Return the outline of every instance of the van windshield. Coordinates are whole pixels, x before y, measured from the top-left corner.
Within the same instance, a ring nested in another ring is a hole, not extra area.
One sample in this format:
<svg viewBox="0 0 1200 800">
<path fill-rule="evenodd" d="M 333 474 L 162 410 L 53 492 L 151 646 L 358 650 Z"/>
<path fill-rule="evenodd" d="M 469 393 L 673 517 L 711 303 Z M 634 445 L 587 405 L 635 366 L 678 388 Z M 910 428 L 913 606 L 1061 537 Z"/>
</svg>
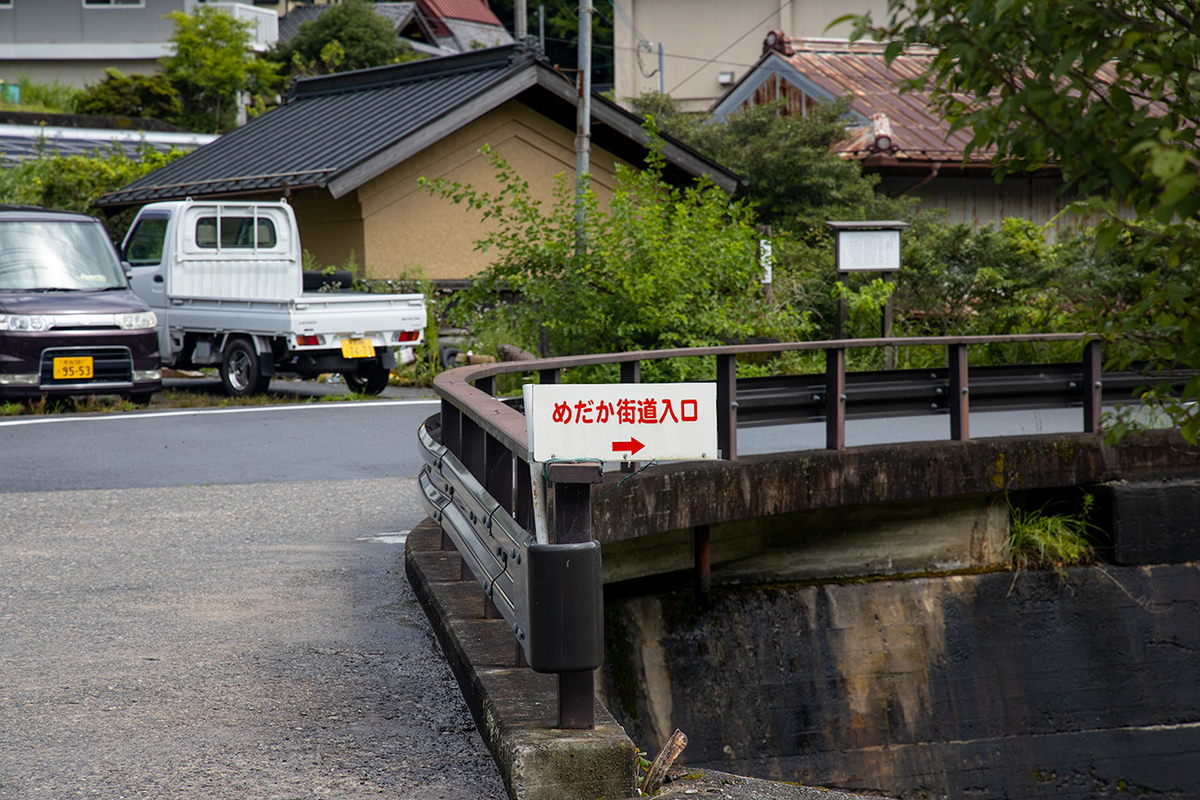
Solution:
<svg viewBox="0 0 1200 800">
<path fill-rule="evenodd" d="M 68 220 L 0 220 L 0 291 L 96 291 L 127 286 L 123 270 L 101 224 Z"/>
</svg>

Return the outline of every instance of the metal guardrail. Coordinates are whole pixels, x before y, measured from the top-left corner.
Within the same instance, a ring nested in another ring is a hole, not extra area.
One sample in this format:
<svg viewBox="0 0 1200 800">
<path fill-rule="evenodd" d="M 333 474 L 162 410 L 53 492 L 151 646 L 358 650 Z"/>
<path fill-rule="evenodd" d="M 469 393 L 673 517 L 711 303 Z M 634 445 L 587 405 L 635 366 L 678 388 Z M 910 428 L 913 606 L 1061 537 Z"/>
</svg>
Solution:
<svg viewBox="0 0 1200 800">
<path fill-rule="evenodd" d="M 1148 379 L 1132 374 L 1102 376 L 1100 345 L 1079 333 L 988 337 L 908 338 L 760 344 L 592 355 L 462 367 L 440 374 L 433 385 L 441 398 L 440 437 L 433 434 L 433 417 L 418 434 L 426 463 L 420 481 L 425 505 L 444 530 L 443 547 L 456 549 L 463 558 L 463 579 L 474 578 L 483 586 L 492 608 L 511 625 L 518 645 L 518 661 L 559 676 L 559 725 L 570 729 L 594 726 L 592 671 L 602 661 L 602 618 L 598 547 L 591 539 L 590 485 L 601 480 L 600 464 L 579 462 L 546 464 L 531 474 L 524 414 L 494 396 L 496 375 L 536 372 L 543 383 L 557 383 L 562 371 L 581 366 L 619 363 L 622 383 L 640 383 L 640 362 L 701 355 L 716 359 L 718 444 L 726 460 L 737 459 L 736 427 L 825 420 L 828 449 L 844 449 L 846 417 L 933 413 L 949 414 L 951 440 L 968 440 L 970 404 L 987 409 L 1074 405 L 1082 407 L 1082 431 L 1098 433 L 1103 389 L 1108 380 L 1126 390 Z M 1083 358 L 1074 364 L 968 369 L 968 347 L 1033 342 L 1082 342 Z M 932 345 L 946 348 L 947 368 L 900 373 L 846 373 L 846 349 Z M 798 350 L 824 350 L 827 369 L 824 375 L 737 380 L 737 357 Z M 535 510 L 547 490 L 535 476 L 544 476 L 556 499 L 547 542 L 535 542 Z M 592 547 L 591 558 L 555 557 L 555 548 Z M 586 565 L 582 574 L 548 575 L 574 562 Z M 544 565 L 535 576 L 534 563 Z"/>
<path fill-rule="evenodd" d="M 426 466 L 418 477 L 424 503 L 432 518 L 440 524 L 474 577 L 484 588 L 487 598 L 510 625 L 520 645 L 527 651 L 527 632 L 529 628 L 527 579 L 528 547 L 534 540 L 483 488 L 453 453 L 432 438 L 426 425 L 421 425 L 418 436 Z"/>
</svg>

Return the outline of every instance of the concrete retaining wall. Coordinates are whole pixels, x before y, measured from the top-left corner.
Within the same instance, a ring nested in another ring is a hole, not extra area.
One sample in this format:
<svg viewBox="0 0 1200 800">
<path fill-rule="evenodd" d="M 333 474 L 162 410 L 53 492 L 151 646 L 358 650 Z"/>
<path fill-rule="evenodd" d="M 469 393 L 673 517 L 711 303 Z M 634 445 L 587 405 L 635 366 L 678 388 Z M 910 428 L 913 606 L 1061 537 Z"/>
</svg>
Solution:
<svg viewBox="0 0 1200 800">
<path fill-rule="evenodd" d="M 699 611 L 691 592 L 608 601 L 604 700 L 636 742 L 657 743 L 677 725 L 690 736 L 687 764 L 754 776 L 917 798 L 1091 798 L 1124 793 L 1200 797 L 1200 565 L 1070 568 L 1062 578 L 1053 572 L 1002 573 L 820 586 L 714 589 L 711 610 Z"/>
</svg>

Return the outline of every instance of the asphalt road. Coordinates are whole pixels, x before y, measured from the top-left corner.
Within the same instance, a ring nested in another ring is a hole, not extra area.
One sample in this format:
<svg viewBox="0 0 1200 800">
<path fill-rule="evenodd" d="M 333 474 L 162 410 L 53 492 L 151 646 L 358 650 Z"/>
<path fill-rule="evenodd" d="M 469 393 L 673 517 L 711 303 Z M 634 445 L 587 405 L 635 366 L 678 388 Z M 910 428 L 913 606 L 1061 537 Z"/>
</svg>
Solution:
<svg viewBox="0 0 1200 800">
<path fill-rule="evenodd" d="M 504 798 L 502 784 L 404 577 L 401 546 L 408 527 L 425 515 L 416 500 L 414 426 L 434 409 L 416 404 L 343 408 L 321 405 L 322 412 L 260 410 L 257 414 L 132 415 L 0 426 L 0 711 L 0 798 L 270 798 Z"/>
</svg>

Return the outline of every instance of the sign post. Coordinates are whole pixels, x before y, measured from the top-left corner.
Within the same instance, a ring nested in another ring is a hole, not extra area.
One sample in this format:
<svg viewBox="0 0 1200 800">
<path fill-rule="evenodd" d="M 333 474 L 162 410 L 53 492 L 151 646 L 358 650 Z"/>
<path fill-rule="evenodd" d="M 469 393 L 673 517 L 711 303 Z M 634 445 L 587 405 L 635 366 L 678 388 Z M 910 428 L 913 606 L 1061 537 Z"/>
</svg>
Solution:
<svg viewBox="0 0 1200 800">
<path fill-rule="evenodd" d="M 591 486 L 601 480 L 603 462 L 717 459 L 716 386 L 711 383 L 652 384 L 634 383 L 582 385 L 553 383 L 524 386 L 524 400 L 531 471 L 543 466 L 555 500 L 553 543 L 536 545 L 530 549 L 530 623 L 533 654 L 529 663 L 535 670 L 558 673 L 559 728 L 584 729 L 595 727 L 593 670 L 603 659 L 603 600 L 598 543 L 591 541 Z"/>
<path fill-rule="evenodd" d="M 901 221 L 840 221 L 826 223 L 835 233 L 835 265 L 839 282 L 845 284 L 845 275 L 856 272 L 879 272 L 883 274 L 884 281 L 890 283 L 901 268 L 901 231 L 909 225 Z M 881 327 L 881 337 L 891 338 L 893 315 L 892 301 L 890 295 L 885 302 Z M 845 301 L 839 298 L 836 333 L 835 338 L 844 339 L 847 310 Z M 893 348 L 885 348 L 885 369 L 893 369 Z"/>
</svg>

